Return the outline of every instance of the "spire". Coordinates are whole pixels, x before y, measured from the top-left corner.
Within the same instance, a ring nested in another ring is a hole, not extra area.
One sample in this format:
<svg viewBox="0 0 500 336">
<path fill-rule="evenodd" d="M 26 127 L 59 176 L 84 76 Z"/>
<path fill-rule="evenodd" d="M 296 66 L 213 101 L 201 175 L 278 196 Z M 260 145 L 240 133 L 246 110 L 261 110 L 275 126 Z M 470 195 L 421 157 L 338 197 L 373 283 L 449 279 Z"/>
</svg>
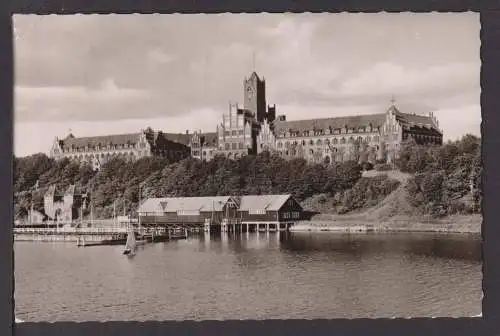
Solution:
<svg viewBox="0 0 500 336">
<path fill-rule="evenodd" d="M 396 101 L 395 98 L 394 94 L 391 95 L 391 99 L 390 102 L 391 100 L 391 105 L 394 105 Z"/>
<path fill-rule="evenodd" d="M 252 72 L 255 72 L 256 71 L 255 66 L 255 50 L 253 50 L 252 55 Z"/>
</svg>

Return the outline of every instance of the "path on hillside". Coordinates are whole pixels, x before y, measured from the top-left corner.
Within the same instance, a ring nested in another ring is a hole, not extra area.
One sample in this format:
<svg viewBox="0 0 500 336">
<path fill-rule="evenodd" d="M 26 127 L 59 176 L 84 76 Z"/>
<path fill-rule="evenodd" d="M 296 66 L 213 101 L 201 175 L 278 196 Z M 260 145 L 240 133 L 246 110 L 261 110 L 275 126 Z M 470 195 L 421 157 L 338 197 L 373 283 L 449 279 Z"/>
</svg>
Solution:
<svg viewBox="0 0 500 336">
<path fill-rule="evenodd" d="M 380 175 L 386 175 L 390 178 L 400 181 L 401 184 L 393 192 L 388 195 L 378 204 L 362 212 L 349 214 L 320 214 L 313 217 L 312 221 L 359 221 L 374 220 L 378 221 L 388 219 L 388 218 L 400 215 L 407 216 L 412 214 L 412 206 L 407 202 L 406 186 L 411 175 L 409 174 L 394 170 L 395 171 L 378 171 L 373 170 L 363 172 L 363 177 L 374 177 Z"/>
</svg>

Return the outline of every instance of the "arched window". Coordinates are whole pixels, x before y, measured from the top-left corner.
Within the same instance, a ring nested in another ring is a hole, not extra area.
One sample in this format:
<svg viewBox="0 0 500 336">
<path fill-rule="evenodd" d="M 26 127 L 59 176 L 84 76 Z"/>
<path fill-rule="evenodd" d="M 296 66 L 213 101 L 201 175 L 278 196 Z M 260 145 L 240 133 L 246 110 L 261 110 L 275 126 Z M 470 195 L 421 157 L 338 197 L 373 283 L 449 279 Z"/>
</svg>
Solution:
<svg viewBox="0 0 500 336">
<path fill-rule="evenodd" d="M 333 144 L 338 144 L 338 139 L 336 138 L 335 137 L 332 141 Z"/>
<path fill-rule="evenodd" d="M 321 146 L 323 144 L 321 139 L 319 139 L 316 141 L 316 145 L 318 146 Z"/>
</svg>

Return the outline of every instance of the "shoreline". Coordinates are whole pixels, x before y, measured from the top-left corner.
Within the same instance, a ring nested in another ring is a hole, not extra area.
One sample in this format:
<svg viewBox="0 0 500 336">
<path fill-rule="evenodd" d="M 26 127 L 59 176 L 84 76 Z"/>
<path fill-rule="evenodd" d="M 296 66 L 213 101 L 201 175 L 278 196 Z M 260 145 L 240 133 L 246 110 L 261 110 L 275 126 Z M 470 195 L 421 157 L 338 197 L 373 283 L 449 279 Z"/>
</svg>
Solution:
<svg viewBox="0 0 500 336">
<path fill-rule="evenodd" d="M 482 219 L 482 215 L 469 215 L 453 216 L 426 222 L 419 218 L 405 217 L 407 218 L 397 218 L 379 221 L 362 218 L 357 218 L 350 216 L 343 217 L 342 215 L 336 215 L 331 219 L 303 221 L 297 223 L 290 228 L 290 232 L 342 232 L 346 233 L 383 232 L 388 232 L 443 233 L 466 234 L 481 234 Z"/>
</svg>

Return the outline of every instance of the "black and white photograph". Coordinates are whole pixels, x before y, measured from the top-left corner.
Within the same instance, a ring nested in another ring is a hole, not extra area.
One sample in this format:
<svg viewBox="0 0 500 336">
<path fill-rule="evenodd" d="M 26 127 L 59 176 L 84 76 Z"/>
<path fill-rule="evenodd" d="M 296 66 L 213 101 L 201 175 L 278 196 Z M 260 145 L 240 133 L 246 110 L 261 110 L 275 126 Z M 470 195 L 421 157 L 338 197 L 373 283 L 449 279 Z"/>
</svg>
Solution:
<svg viewBox="0 0 500 336">
<path fill-rule="evenodd" d="M 370 13 L 28 15 L 13 15 L 14 75 L 13 244 L 16 322 L 159 321 L 453 317 L 482 317 L 482 185 L 480 78 L 480 22 L 478 13 L 379 13 Z"/>
</svg>

